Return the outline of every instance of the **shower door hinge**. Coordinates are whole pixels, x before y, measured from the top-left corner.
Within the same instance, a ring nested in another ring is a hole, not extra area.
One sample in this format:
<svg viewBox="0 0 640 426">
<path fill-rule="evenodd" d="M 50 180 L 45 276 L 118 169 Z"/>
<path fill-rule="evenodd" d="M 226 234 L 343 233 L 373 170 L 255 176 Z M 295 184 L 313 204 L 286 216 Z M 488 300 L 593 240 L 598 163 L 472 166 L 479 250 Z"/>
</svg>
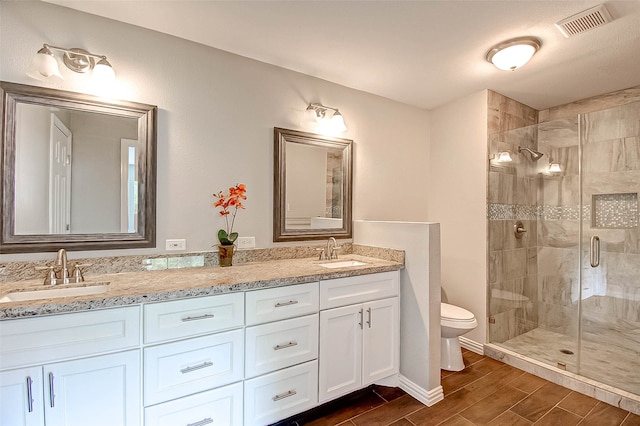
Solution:
<svg viewBox="0 0 640 426">
<path fill-rule="evenodd" d="M 494 317 L 489 317 L 489 323 L 491 324 L 495 324 L 495 322 L 496 322 Z"/>
</svg>

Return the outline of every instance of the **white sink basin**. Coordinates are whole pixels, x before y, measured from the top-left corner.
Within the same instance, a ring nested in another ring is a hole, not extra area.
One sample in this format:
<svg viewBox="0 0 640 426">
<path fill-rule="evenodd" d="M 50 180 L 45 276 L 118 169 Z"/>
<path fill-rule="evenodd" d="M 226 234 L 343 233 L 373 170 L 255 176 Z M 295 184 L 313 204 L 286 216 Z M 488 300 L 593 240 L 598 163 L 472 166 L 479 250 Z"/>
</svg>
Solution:
<svg viewBox="0 0 640 426">
<path fill-rule="evenodd" d="M 9 293 L 0 298 L 0 303 L 4 303 L 20 301 L 25 301 L 67 297 L 81 296 L 85 295 L 100 294 L 106 292 L 108 288 L 109 282 L 102 282 L 89 285 L 70 287 L 63 287 L 63 284 L 59 287 L 48 287 L 41 290 L 25 291 L 18 291 Z"/>
<path fill-rule="evenodd" d="M 367 263 L 362 262 L 354 260 L 347 260 L 343 261 L 339 261 L 324 263 L 319 264 L 320 266 L 331 269 L 337 268 L 350 267 L 366 265 Z"/>
</svg>

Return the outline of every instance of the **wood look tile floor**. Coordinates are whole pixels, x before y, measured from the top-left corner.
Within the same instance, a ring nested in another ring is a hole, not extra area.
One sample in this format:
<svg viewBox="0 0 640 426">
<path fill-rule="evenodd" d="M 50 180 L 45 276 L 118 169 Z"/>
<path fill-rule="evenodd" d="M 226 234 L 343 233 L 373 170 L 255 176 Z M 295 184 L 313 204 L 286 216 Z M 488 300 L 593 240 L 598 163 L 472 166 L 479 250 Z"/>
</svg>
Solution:
<svg viewBox="0 0 640 426">
<path fill-rule="evenodd" d="M 308 412 L 304 416 L 277 423 L 278 426 L 310 425 L 315 426 L 339 425 L 344 426 L 426 426 L 430 425 L 457 426 L 487 425 L 492 426 L 525 426 L 529 425 L 550 426 L 640 426 L 640 416 L 560 386 L 495 360 L 463 349 L 466 368 L 459 372 L 440 372 L 445 399 L 429 408 L 399 389 L 374 386 L 363 392 L 328 404 Z"/>
</svg>

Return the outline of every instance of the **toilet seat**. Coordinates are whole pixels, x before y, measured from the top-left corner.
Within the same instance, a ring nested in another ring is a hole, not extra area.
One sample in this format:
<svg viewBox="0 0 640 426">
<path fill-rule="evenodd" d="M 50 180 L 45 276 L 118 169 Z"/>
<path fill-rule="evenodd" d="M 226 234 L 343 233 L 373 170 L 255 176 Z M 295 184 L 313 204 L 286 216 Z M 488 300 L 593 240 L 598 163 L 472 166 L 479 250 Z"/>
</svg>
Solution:
<svg viewBox="0 0 640 426">
<path fill-rule="evenodd" d="M 441 320 L 444 320 L 448 322 L 463 323 L 471 323 L 476 322 L 475 316 L 469 311 L 465 309 L 458 306 L 452 305 L 445 303 L 441 303 Z"/>
</svg>

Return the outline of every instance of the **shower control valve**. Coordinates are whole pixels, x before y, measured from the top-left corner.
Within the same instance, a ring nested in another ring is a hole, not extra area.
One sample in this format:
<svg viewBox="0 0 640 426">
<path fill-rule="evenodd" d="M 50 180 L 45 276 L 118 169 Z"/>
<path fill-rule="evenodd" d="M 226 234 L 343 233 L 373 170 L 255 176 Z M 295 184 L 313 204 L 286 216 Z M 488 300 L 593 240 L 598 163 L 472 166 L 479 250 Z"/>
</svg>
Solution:
<svg viewBox="0 0 640 426">
<path fill-rule="evenodd" d="M 520 239 L 524 237 L 527 232 L 522 222 L 521 221 L 517 221 L 514 225 L 514 234 L 516 239 Z"/>
</svg>

